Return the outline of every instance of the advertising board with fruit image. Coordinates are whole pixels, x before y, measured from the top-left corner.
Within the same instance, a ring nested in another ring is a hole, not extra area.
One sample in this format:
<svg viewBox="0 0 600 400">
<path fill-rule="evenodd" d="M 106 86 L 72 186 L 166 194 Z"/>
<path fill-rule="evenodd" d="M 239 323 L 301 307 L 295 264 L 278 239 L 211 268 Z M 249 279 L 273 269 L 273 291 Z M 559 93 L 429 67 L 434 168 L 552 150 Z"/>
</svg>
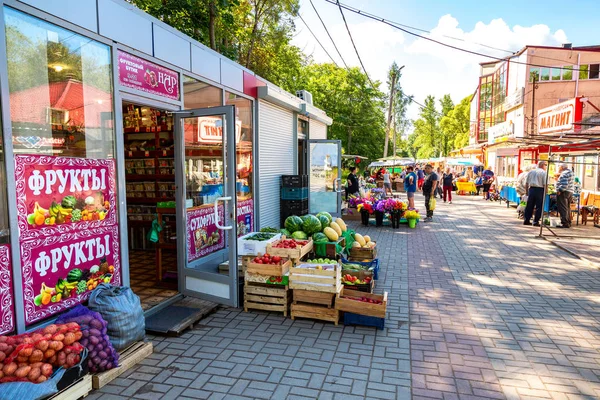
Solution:
<svg viewBox="0 0 600 400">
<path fill-rule="evenodd" d="M 115 165 L 114 160 L 106 159 L 86 159 L 33 155 L 15 155 L 15 173 L 19 231 L 21 241 L 35 238 L 116 224 Z"/>
<path fill-rule="evenodd" d="M 30 324 L 60 312 L 86 300 L 92 290 L 101 283 L 110 283 L 117 286 L 121 284 L 120 255 L 117 224 L 109 227 L 99 227 L 92 230 L 87 229 L 74 232 L 54 235 L 21 242 L 22 280 L 26 324 Z"/>
<path fill-rule="evenodd" d="M 14 331 L 14 303 L 10 257 L 10 249 L 9 245 L 0 245 L 0 335 Z"/>
<path fill-rule="evenodd" d="M 245 235 L 253 231 L 253 199 L 247 199 L 237 203 L 237 236 L 240 237 Z"/>
<path fill-rule="evenodd" d="M 186 229 L 187 235 L 187 261 L 190 262 L 219 250 L 225 248 L 225 242 L 224 235 L 217 229 L 213 207 L 203 207 L 187 211 L 187 224 Z M 219 205 L 218 210 L 219 222 L 224 225 L 224 209 L 223 205 Z"/>
</svg>

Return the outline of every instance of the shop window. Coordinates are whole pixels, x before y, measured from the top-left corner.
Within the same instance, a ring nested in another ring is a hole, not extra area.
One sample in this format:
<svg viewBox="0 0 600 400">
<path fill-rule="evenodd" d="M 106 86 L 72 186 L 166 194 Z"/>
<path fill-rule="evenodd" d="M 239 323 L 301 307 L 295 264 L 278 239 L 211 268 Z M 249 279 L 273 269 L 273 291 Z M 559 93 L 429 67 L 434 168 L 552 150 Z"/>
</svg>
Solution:
<svg viewBox="0 0 600 400">
<path fill-rule="evenodd" d="M 555 68 L 551 68 L 551 78 L 553 81 L 560 80 L 561 80 L 561 68 L 559 67 L 553 67 Z"/>
<path fill-rule="evenodd" d="M 589 79 L 599 79 L 600 77 L 600 64 L 590 64 L 589 67 Z"/>
<path fill-rule="evenodd" d="M 5 167 L 5 161 L 2 137 L 2 122 L 0 119 L 0 245 L 9 243 L 9 222 L 8 215 L 7 194 L 6 189 L 7 183 Z"/>
<path fill-rule="evenodd" d="M 183 90 L 184 94 L 183 99 L 185 109 L 191 109 L 213 107 L 223 105 L 223 93 L 221 89 L 195 79 L 190 77 L 184 76 Z"/>
<path fill-rule="evenodd" d="M 541 68 L 540 76 L 540 80 L 543 81 L 549 81 L 550 79 L 550 68 Z"/>
<path fill-rule="evenodd" d="M 589 65 L 580 65 L 579 68 L 579 78 L 580 80 L 584 80 L 588 79 L 589 75 Z"/>
<path fill-rule="evenodd" d="M 529 79 L 530 82 L 536 81 L 536 82 L 540 80 L 540 69 L 538 68 L 530 68 L 530 72 Z"/>
<path fill-rule="evenodd" d="M 15 154 L 41 154 L 85 158 L 112 158 L 114 152 L 111 47 L 9 8 L 4 7 L 5 18 L 10 109 Z"/>
<path fill-rule="evenodd" d="M 236 187 L 238 207 L 237 217 L 238 223 L 238 235 L 244 234 L 246 230 L 250 230 L 254 226 L 253 217 L 253 165 L 253 101 L 226 91 L 225 100 L 226 105 L 235 105 L 236 157 Z"/>
<path fill-rule="evenodd" d="M 562 76 L 562 80 L 572 80 L 573 78 L 573 66 L 565 66 L 563 67 Z"/>
</svg>

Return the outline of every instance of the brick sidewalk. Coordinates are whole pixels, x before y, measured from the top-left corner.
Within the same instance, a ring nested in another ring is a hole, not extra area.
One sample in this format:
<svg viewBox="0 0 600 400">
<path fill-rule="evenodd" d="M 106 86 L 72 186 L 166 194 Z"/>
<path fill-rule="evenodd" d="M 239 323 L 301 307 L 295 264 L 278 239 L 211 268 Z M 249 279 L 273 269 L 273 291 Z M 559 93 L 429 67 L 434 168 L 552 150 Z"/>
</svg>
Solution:
<svg viewBox="0 0 600 400">
<path fill-rule="evenodd" d="M 449 399 L 499 398 L 516 399 L 591 399 L 600 397 L 599 304 L 600 273 L 547 242 L 534 238 L 534 231 L 519 224 L 512 212 L 496 203 L 486 203 L 474 198 L 457 196 L 453 205 L 439 204 L 434 224 L 421 224 L 416 230 L 381 228 L 356 228 L 378 242 L 382 271 L 376 291 L 389 291 L 388 317 L 385 330 L 338 326 L 306 320 L 285 319 L 276 313 L 242 312 L 237 309 L 223 308 L 178 338 L 149 337 L 156 345 L 154 354 L 124 376 L 87 398 L 94 399 L 128 398 L 151 399 L 239 399 L 243 398 L 278 399 L 405 399 L 414 398 Z"/>
</svg>

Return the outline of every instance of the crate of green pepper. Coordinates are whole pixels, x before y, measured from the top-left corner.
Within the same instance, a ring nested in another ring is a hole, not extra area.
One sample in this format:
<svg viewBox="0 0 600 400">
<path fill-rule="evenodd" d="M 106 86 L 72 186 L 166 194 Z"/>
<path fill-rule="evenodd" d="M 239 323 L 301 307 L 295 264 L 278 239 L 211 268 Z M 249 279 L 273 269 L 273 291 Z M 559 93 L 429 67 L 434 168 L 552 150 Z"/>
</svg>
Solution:
<svg viewBox="0 0 600 400">
<path fill-rule="evenodd" d="M 261 255 L 266 253 L 267 245 L 281 239 L 281 233 L 259 232 L 253 232 L 238 238 L 238 255 L 242 256 L 245 255 Z"/>
</svg>

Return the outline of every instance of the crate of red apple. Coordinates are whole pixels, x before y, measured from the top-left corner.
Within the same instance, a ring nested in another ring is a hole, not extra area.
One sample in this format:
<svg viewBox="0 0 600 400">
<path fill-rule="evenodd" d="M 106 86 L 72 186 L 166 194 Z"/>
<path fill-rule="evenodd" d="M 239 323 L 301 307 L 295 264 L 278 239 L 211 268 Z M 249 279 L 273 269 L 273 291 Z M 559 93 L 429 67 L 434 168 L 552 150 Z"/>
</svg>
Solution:
<svg viewBox="0 0 600 400">
<path fill-rule="evenodd" d="M 348 312 L 356 314 L 381 318 L 385 318 L 387 305 L 387 291 L 383 295 L 367 293 L 355 290 L 352 290 L 345 286 L 344 286 L 338 295 L 335 301 L 335 308 L 340 311 Z"/>
<path fill-rule="evenodd" d="M 292 265 L 291 259 L 267 253 L 266 254 L 257 256 L 247 263 L 246 268 L 247 273 L 279 277 L 286 275 L 289 271 L 289 269 Z"/>
<path fill-rule="evenodd" d="M 267 253 L 274 256 L 285 257 L 294 260 L 299 260 L 313 250 L 313 239 L 305 240 L 287 239 L 284 235 L 281 240 L 276 241 L 267 245 Z"/>
</svg>

